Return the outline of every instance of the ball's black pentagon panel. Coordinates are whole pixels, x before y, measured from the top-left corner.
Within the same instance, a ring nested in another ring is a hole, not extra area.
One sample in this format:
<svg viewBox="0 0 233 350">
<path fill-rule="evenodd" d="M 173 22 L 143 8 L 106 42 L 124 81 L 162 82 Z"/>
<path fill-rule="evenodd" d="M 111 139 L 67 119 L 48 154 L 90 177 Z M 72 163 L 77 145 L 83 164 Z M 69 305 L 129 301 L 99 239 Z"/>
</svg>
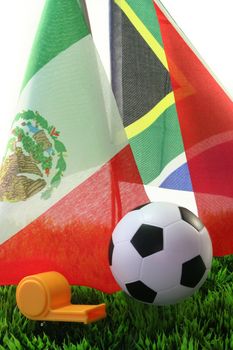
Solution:
<svg viewBox="0 0 233 350">
<path fill-rule="evenodd" d="M 110 267 L 112 264 L 112 258 L 114 246 L 112 238 L 111 239 L 111 240 L 109 244 L 109 253 L 108 251 L 109 254 L 108 255 Z"/>
<path fill-rule="evenodd" d="M 182 207 L 179 207 L 180 212 L 181 216 L 182 219 L 186 222 L 193 226 L 197 231 L 201 231 L 202 230 L 204 226 L 202 222 L 196 215 L 186 208 Z"/>
<path fill-rule="evenodd" d="M 133 245 L 138 252 L 143 258 L 162 250 L 163 250 L 163 229 L 159 227 L 154 226 L 145 224 L 142 224 L 135 234 L 131 240 L 132 245 Z"/>
<path fill-rule="evenodd" d="M 203 276 L 206 270 L 206 267 L 200 255 L 198 255 L 192 259 L 182 264 L 182 271 L 181 280 L 180 284 L 184 286 L 194 288 L 199 283 Z"/>
<path fill-rule="evenodd" d="M 127 282 L 126 287 L 130 295 L 134 298 L 142 302 L 151 303 L 153 303 L 156 297 L 157 293 L 140 281 L 134 281 L 136 282 L 128 283 Z"/>
<path fill-rule="evenodd" d="M 144 207 L 148 205 L 149 204 L 151 203 L 149 202 L 144 204 L 143 204 L 133 209 L 134 210 L 139 210 Z"/>
</svg>

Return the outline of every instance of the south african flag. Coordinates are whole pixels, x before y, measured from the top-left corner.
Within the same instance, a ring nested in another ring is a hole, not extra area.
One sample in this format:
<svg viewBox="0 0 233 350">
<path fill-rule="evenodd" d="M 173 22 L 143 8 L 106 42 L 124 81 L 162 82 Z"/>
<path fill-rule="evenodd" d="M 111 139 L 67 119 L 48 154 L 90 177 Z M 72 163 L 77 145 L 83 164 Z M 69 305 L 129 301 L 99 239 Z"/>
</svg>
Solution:
<svg viewBox="0 0 233 350">
<path fill-rule="evenodd" d="M 159 1 L 116 0 L 111 2 L 112 74 L 112 85 L 128 138 L 147 194 L 152 201 L 164 200 L 174 202 L 187 207 L 200 216 L 209 230 L 213 242 L 214 254 L 221 255 L 233 253 L 233 193 L 231 183 L 233 167 L 233 103 L 213 77 L 201 59 Z"/>
</svg>

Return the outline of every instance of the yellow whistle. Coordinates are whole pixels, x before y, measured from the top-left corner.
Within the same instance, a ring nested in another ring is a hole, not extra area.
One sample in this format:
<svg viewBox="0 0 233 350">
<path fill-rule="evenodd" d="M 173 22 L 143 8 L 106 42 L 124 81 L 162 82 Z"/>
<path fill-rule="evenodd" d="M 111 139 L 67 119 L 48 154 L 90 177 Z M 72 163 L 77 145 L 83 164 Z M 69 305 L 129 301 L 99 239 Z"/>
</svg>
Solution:
<svg viewBox="0 0 233 350">
<path fill-rule="evenodd" d="M 106 317 L 106 309 L 105 304 L 93 305 L 77 305 L 71 304 L 71 288 L 66 278 L 61 274 L 57 272 L 47 272 L 34 275 L 28 276 L 21 280 L 18 286 L 17 285 L 16 296 L 17 304 L 21 312 L 28 318 L 33 320 L 50 321 L 81 322 L 87 324 L 102 319 Z"/>
</svg>

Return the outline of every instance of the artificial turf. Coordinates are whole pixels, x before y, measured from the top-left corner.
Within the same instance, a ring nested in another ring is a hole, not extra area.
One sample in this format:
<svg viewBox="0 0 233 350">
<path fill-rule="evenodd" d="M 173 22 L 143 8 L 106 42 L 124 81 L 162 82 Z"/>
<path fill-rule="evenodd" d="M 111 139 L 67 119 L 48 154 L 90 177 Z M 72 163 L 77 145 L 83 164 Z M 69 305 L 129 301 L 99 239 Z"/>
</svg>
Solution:
<svg viewBox="0 0 233 350">
<path fill-rule="evenodd" d="M 16 306 L 15 299 L 15 287 L 0 287 L 0 350 L 24 350 L 28 349 L 37 350 L 53 349 L 76 350 L 95 350 L 100 349 L 109 350 L 113 349 L 120 350 L 144 350 L 148 349 L 155 350 L 197 350 L 201 349 L 208 350 L 233 350 L 233 255 L 213 259 L 212 269 L 204 285 L 194 296 L 176 305 L 163 307 L 144 305 L 132 300 L 122 292 L 111 295 L 108 295 L 86 287 L 72 287 L 72 301 L 77 303 L 92 304 L 106 302 L 108 318 L 89 325 L 85 325 L 76 323 L 38 322 L 28 320 L 21 315 Z"/>
</svg>

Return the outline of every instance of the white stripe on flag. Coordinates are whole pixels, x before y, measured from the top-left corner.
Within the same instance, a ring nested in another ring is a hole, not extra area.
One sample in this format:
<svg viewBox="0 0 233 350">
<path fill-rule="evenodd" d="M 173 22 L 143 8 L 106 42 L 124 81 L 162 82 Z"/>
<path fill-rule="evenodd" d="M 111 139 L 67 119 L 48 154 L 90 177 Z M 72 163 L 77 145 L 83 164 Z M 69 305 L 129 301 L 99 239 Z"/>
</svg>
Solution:
<svg viewBox="0 0 233 350">
<path fill-rule="evenodd" d="M 146 192 L 151 202 L 157 201 L 172 202 L 189 209 L 196 214 L 198 214 L 197 206 L 194 193 L 190 191 L 186 191 L 170 189 L 162 188 L 159 187 L 169 175 L 170 175 L 177 169 L 187 162 L 186 154 L 183 152 L 168 163 L 157 178 L 156 178 L 148 184 L 144 186 Z"/>
<path fill-rule="evenodd" d="M 190 191 L 184 191 L 167 189 L 161 188 L 154 186 L 149 185 L 145 185 L 144 187 L 147 194 L 151 202 L 169 202 L 174 203 L 180 206 L 185 207 L 190 210 L 197 215 L 198 215 L 198 211 L 197 207 L 194 193 Z"/>
<path fill-rule="evenodd" d="M 187 162 L 187 160 L 185 152 L 182 153 L 173 159 L 165 166 L 161 172 L 158 177 L 156 177 L 153 181 L 149 183 L 150 186 L 154 186 L 157 187 L 161 185 L 167 177 L 173 173 L 174 171 Z"/>
</svg>

